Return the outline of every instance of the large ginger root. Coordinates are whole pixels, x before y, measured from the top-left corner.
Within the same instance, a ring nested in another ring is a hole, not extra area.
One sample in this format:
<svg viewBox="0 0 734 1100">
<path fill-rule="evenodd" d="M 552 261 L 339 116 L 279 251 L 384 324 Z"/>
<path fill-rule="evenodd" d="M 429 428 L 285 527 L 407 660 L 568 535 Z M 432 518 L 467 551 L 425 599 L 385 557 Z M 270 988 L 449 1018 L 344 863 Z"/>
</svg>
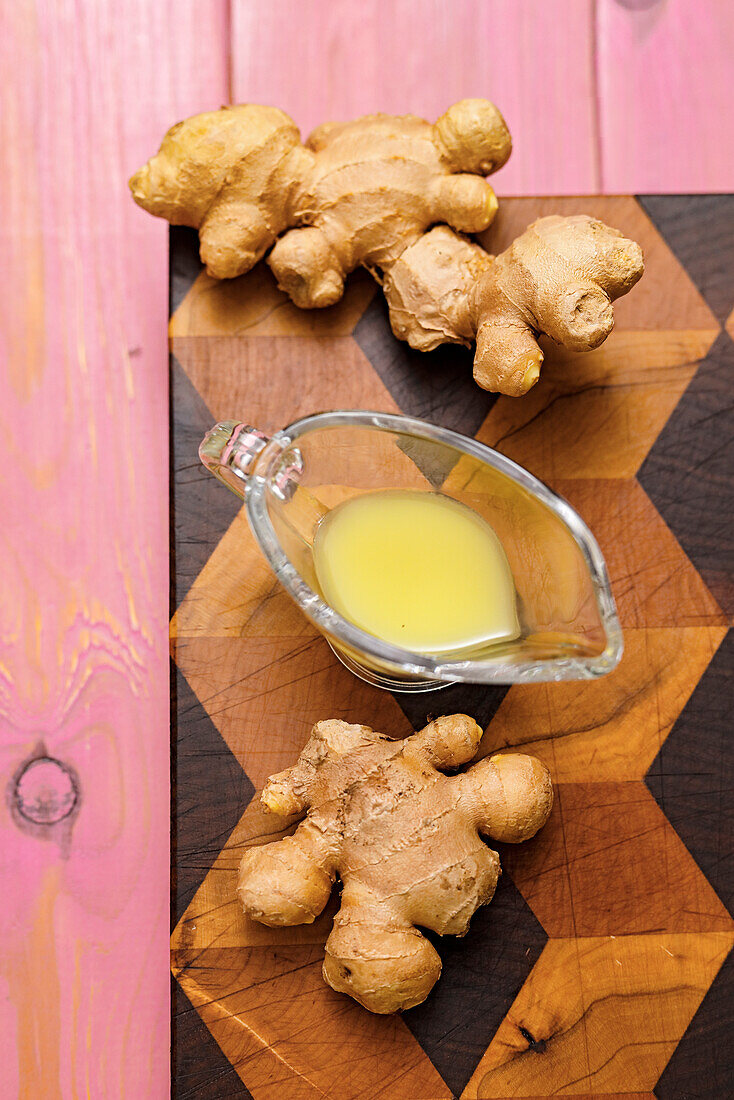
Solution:
<svg viewBox="0 0 734 1100">
<path fill-rule="evenodd" d="M 434 228 L 402 253 L 386 274 L 384 286 L 393 332 L 416 349 L 427 351 L 447 342 L 469 345 L 476 339 L 474 377 L 482 388 L 514 396 L 525 394 L 539 378 L 543 355 L 536 338 L 542 333 L 573 351 L 586 351 L 600 346 L 613 327 L 612 301 L 627 293 L 644 272 L 640 245 L 601 222 L 583 214 L 569 217 L 551 216 L 538 219 L 497 258 L 445 227 Z"/>
<path fill-rule="evenodd" d="M 292 836 L 246 851 L 240 866 L 238 893 L 247 914 L 266 925 L 278 926 L 311 923 L 327 903 L 337 873 L 343 884 L 341 905 L 325 947 L 324 978 L 335 990 L 348 993 L 373 1013 L 391 1013 L 423 1002 L 441 974 L 441 958 L 415 925 L 443 934 L 465 935 L 474 911 L 492 898 L 500 872 L 498 855 L 480 840 L 479 832 L 500 842 L 518 843 L 530 838 L 546 823 L 554 797 L 548 771 L 535 757 L 508 753 L 481 760 L 462 774 L 447 776 L 440 772 L 472 760 L 483 732 L 471 718 L 460 714 L 439 718 L 403 741 L 393 741 L 367 727 L 334 720 L 317 723 L 296 765 L 269 779 L 261 800 L 274 814 L 308 814 Z"/>
<path fill-rule="evenodd" d="M 277 108 L 243 105 L 198 115 L 177 124 L 165 135 L 160 150 L 129 182 L 136 202 L 151 213 L 199 229 L 201 258 L 214 278 L 231 278 L 247 272 L 271 248 L 268 261 L 281 287 L 300 308 L 330 306 L 342 297 L 345 276 L 361 263 L 383 281 L 395 334 L 422 351 L 446 342 L 469 344 L 476 339 L 475 378 L 481 387 L 516 396 L 525 393 L 538 379 L 543 356 L 536 339 L 542 332 L 575 351 L 590 350 L 605 340 L 613 325 L 612 301 L 629 290 L 643 272 L 640 246 L 596 220 L 585 216 L 540 218 L 497 259 L 451 230 L 472 234 L 488 228 L 498 208 L 494 192 L 483 177 L 503 166 L 511 151 L 511 139 L 500 112 L 487 100 L 465 100 L 451 107 L 434 125 L 413 116 L 373 115 L 342 124 L 328 123 L 316 129 L 304 147 L 292 119 Z"/>
<path fill-rule="evenodd" d="M 414 116 L 373 115 L 343 124 L 328 123 L 315 130 L 304 147 L 291 117 L 278 109 L 251 105 L 236 106 L 198 115 L 177 124 L 166 134 L 158 153 L 129 180 L 135 202 L 151 213 L 199 230 L 202 259 L 212 277 L 229 278 L 245 273 L 275 244 L 268 261 L 279 283 L 297 305 L 305 308 L 329 306 L 342 297 L 345 275 L 361 264 L 373 269 L 388 266 L 431 225 L 441 221 L 470 234 L 489 227 L 498 205 L 493 191 L 483 178 L 503 165 L 511 153 L 511 139 L 501 114 L 488 100 L 472 99 L 455 104 L 433 125 Z"/>
</svg>

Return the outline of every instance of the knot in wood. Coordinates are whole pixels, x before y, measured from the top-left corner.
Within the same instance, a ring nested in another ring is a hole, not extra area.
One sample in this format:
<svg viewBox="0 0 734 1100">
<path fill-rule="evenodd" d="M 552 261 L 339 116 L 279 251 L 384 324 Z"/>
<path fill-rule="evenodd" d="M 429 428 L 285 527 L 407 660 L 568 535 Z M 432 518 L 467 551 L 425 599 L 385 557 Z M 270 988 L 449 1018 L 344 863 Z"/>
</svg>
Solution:
<svg viewBox="0 0 734 1100">
<path fill-rule="evenodd" d="M 70 816 L 76 807 L 79 797 L 79 787 L 77 778 L 72 768 L 57 759 L 41 755 L 29 761 L 16 777 L 12 796 L 15 807 L 23 819 L 36 825 L 51 825 L 59 823 Z"/>
</svg>

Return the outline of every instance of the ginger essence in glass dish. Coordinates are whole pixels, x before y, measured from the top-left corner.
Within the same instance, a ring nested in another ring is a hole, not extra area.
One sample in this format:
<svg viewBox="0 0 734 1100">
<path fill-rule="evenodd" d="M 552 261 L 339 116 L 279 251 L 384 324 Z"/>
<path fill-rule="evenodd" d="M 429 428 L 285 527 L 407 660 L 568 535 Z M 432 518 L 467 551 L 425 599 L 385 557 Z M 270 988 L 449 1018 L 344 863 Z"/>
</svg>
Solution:
<svg viewBox="0 0 734 1100">
<path fill-rule="evenodd" d="M 244 500 L 251 529 L 275 575 L 348 669 L 375 686 L 399 692 L 431 691 L 453 682 L 509 684 L 595 678 L 614 669 L 622 653 L 622 635 L 602 554 L 589 529 L 572 507 L 520 466 L 475 440 L 413 418 L 373 411 L 341 410 L 304 417 L 270 436 L 241 421 L 225 421 L 211 428 L 199 451 L 206 468 Z M 234 543 L 225 570 L 234 585 L 241 565 Z"/>
<path fill-rule="evenodd" d="M 398 489 L 372 492 L 350 498 L 328 512 L 317 527 L 313 548 L 316 577 L 324 599 L 344 617 L 376 637 L 419 653 L 434 654 L 476 650 L 489 644 L 516 639 L 520 633 L 512 573 L 500 541 L 490 525 L 471 508 L 441 493 Z"/>
</svg>

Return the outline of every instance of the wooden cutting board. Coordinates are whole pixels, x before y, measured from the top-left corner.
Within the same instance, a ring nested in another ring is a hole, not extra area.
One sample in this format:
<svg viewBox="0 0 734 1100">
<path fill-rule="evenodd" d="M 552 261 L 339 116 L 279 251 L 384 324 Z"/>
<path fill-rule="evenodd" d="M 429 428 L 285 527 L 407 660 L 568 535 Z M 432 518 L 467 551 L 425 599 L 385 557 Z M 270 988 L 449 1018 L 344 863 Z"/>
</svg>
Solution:
<svg viewBox="0 0 734 1100">
<path fill-rule="evenodd" d="M 647 270 L 641 283 L 616 306 L 616 329 L 600 350 L 580 357 L 549 347 L 540 384 L 522 400 L 484 394 L 471 382 L 471 353 L 454 347 L 421 356 L 392 338 L 381 296 L 365 273 L 353 276 L 342 303 L 326 311 L 301 313 L 280 294 L 264 265 L 240 279 L 219 285 L 200 271 L 195 233 L 176 229 L 171 234 L 172 596 L 172 716 L 174 736 L 174 868 L 172 968 L 176 980 L 174 1082 L 179 1097 L 364 1100 L 576 1096 L 721 1097 L 734 1094 L 731 985 L 725 961 L 734 939 L 728 904 L 734 896 L 730 708 L 734 648 L 731 644 L 734 440 L 732 327 L 734 202 L 728 197 L 506 199 L 485 244 L 498 252 L 535 217 L 549 212 L 595 214 L 643 244 Z M 199 467 L 195 448 L 214 420 L 241 417 L 269 432 L 307 413 L 339 407 L 403 411 L 475 436 L 523 464 L 570 500 L 588 521 L 606 556 L 625 634 L 626 653 L 617 671 L 599 682 L 502 688 L 452 687 L 437 695 L 393 698 L 354 679 L 280 589 L 255 547 L 237 501 Z M 551 820 L 536 840 L 500 853 L 505 872 L 493 903 L 477 914 L 466 939 L 440 942 L 444 973 L 427 1003 L 399 1017 L 377 1018 L 325 986 L 319 972 L 334 905 L 311 927 L 272 931 L 244 918 L 234 898 L 237 868 L 244 847 L 277 836 L 278 823 L 261 811 L 257 795 L 267 775 L 292 763 L 317 719 L 339 716 L 400 737 L 423 724 L 430 713 L 473 713 L 486 729 L 484 749 L 518 745 L 538 755 L 552 771 L 557 796 Z"/>
</svg>

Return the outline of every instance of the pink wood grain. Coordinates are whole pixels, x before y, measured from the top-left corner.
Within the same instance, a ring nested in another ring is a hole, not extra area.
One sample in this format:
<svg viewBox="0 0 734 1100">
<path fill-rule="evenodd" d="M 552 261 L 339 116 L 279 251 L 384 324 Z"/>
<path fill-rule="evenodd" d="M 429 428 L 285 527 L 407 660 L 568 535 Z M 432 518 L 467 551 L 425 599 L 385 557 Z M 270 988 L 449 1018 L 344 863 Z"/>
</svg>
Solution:
<svg viewBox="0 0 734 1100">
<path fill-rule="evenodd" d="M 126 177 L 155 150 L 163 130 L 177 118 L 226 99 L 223 2 L 21 0 L 4 6 L 0 53 L 0 147 L 3 151 L 0 205 L 0 449 L 2 525 L 0 532 L 0 783 L 3 787 L 38 742 L 79 773 L 82 806 L 69 838 L 42 839 L 14 824 L 4 798 L 0 804 L 0 1097 L 38 1100 L 78 1097 L 162 1100 L 169 1093 L 169 834 L 166 226 L 135 208 L 126 191 Z"/>
<path fill-rule="evenodd" d="M 433 118 L 462 96 L 488 96 L 504 111 L 514 137 L 513 157 L 496 181 L 500 194 L 705 191 L 734 189 L 734 150 L 728 137 L 734 89 L 734 5 L 722 2 L 706 4 L 696 0 L 450 0 L 403 0 L 368 4 L 355 0 L 232 0 L 232 85 L 235 100 L 276 103 L 291 113 L 306 134 L 316 123 L 375 111 L 412 112 Z"/>
<path fill-rule="evenodd" d="M 505 115 L 514 138 L 513 157 L 498 179 L 500 194 L 557 193 L 579 194 L 599 190 L 596 134 L 593 53 L 593 0 L 544 0 L 537 2 L 511 0 L 403 0 L 367 3 L 357 0 L 232 0 L 232 79 L 234 100 L 273 103 L 291 113 L 305 134 L 319 122 L 374 112 L 415 113 L 435 120 L 452 102 L 467 96 L 485 96 L 495 101 Z"/>
<path fill-rule="evenodd" d="M 643 7 L 634 0 L 598 0 L 597 25 L 597 61 L 603 191 L 608 192 L 689 192 L 734 190 L 734 125 L 732 106 L 734 99 L 734 5 L 723 0 L 706 3 L 695 0 L 668 0 Z"/>
</svg>

